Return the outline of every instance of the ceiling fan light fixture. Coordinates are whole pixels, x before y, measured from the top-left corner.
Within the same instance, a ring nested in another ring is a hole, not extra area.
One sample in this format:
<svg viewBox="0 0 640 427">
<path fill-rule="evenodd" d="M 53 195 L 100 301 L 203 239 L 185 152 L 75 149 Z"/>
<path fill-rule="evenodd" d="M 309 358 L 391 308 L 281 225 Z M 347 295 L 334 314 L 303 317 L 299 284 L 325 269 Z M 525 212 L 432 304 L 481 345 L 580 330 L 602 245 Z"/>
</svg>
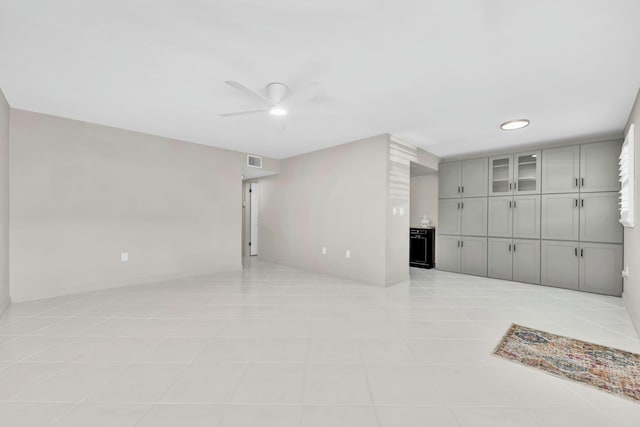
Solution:
<svg viewBox="0 0 640 427">
<path fill-rule="evenodd" d="M 529 121 L 528 119 L 514 119 L 516 120 L 512 120 L 502 123 L 500 126 L 501 129 L 505 131 L 521 129 L 528 126 L 530 122 Z"/>
<path fill-rule="evenodd" d="M 270 114 L 274 116 L 284 116 L 288 114 L 288 111 L 284 108 L 278 105 L 274 105 L 276 106 L 271 107 L 269 111 Z"/>
</svg>

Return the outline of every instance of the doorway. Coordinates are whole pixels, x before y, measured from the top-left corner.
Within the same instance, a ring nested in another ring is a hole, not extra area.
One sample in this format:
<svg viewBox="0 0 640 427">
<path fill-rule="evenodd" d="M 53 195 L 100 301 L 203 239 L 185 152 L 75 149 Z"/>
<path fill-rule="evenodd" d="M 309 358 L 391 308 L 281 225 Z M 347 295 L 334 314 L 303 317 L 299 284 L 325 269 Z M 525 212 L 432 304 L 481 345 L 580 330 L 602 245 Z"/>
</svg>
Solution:
<svg viewBox="0 0 640 427">
<path fill-rule="evenodd" d="M 242 256 L 258 256 L 258 239 L 259 203 L 259 197 L 260 191 L 259 182 L 255 181 L 251 182 L 245 182 L 243 186 L 243 245 Z"/>
</svg>

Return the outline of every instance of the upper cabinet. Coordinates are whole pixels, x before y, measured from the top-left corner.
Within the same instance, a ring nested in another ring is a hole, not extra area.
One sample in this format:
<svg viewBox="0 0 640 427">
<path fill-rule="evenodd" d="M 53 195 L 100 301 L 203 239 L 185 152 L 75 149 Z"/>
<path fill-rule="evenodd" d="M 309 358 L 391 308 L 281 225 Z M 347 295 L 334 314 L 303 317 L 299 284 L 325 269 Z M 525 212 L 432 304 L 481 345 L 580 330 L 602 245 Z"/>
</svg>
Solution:
<svg viewBox="0 0 640 427">
<path fill-rule="evenodd" d="M 461 196 L 462 176 L 462 162 L 451 162 L 449 163 L 441 163 L 438 168 L 438 176 L 439 198 L 458 198 Z"/>
<path fill-rule="evenodd" d="M 487 196 L 488 192 L 487 186 L 488 166 L 488 161 L 486 157 L 480 159 L 476 159 L 445 163 L 439 164 L 439 198 L 482 197 Z"/>
<path fill-rule="evenodd" d="M 569 146 L 542 150 L 542 192 L 547 194 L 556 193 L 566 193 L 578 191 L 579 179 L 579 172 L 580 146 Z"/>
<path fill-rule="evenodd" d="M 487 183 L 488 175 L 488 158 L 481 158 L 479 159 L 475 159 L 462 161 L 462 169 L 461 192 L 461 197 L 485 197 L 488 193 Z"/>
<path fill-rule="evenodd" d="M 540 179 L 541 175 L 540 160 L 540 150 L 510 155 L 497 156 L 489 158 L 489 195 L 494 196 L 498 196 L 516 194 L 520 195 L 540 193 Z"/>
<path fill-rule="evenodd" d="M 515 194 L 525 195 L 526 194 L 535 194 L 540 193 L 540 180 L 541 176 L 540 157 L 541 151 L 532 151 L 534 152 L 529 152 L 514 154 L 514 190 Z"/>
<path fill-rule="evenodd" d="M 621 148 L 621 143 L 617 141 L 604 142 L 585 144 L 580 146 L 580 192 L 587 192 L 619 191 L 620 185 L 618 178 L 618 164 Z"/>
<path fill-rule="evenodd" d="M 580 145 L 547 149 L 542 151 L 542 192 L 547 194 L 558 193 L 619 191 L 618 175 L 618 158 L 620 154 L 621 144 L 618 140 Z"/>
</svg>

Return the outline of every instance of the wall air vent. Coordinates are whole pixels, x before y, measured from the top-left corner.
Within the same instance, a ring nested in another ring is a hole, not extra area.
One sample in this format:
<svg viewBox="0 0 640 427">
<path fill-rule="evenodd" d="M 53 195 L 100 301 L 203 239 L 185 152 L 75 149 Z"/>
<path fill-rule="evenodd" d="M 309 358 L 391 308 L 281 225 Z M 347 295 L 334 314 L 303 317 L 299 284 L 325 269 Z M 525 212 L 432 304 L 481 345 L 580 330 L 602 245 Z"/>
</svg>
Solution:
<svg viewBox="0 0 640 427">
<path fill-rule="evenodd" d="M 247 166 L 257 168 L 262 168 L 262 157 L 253 155 L 247 155 Z"/>
</svg>

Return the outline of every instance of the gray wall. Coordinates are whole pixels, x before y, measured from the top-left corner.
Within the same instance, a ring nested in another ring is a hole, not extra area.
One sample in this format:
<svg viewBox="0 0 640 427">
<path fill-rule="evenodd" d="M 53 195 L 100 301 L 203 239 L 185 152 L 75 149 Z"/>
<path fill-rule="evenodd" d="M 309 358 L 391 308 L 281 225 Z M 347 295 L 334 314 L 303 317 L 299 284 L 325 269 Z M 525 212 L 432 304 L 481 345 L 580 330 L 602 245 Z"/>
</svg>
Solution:
<svg viewBox="0 0 640 427">
<path fill-rule="evenodd" d="M 280 175 L 260 179 L 259 253 L 261 258 L 301 268 L 333 274 L 382 286 L 386 284 L 385 260 L 386 236 L 386 177 L 388 150 L 388 135 L 353 142 L 335 147 L 282 160 Z M 345 250 L 351 250 L 351 259 L 345 257 Z M 322 246 L 327 247 L 327 255 L 322 255 Z"/>
<path fill-rule="evenodd" d="M 11 239 L 11 293 L 13 300 L 19 301 L 172 278 L 202 275 L 241 268 L 241 210 L 242 190 L 241 177 L 245 154 L 19 110 L 11 110 Z M 129 252 L 129 262 L 120 262 L 120 252 Z"/>
<path fill-rule="evenodd" d="M 640 266 L 637 262 L 640 257 L 640 91 L 639 91 L 632 111 L 625 129 L 625 136 L 632 122 L 635 124 L 635 205 L 635 228 L 624 228 L 624 265 L 629 267 L 629 277 L 624 280 L 624 290 L 623 297 L 631 318 L 639 334 L 640 334 Z"/>
<path fill-rule="evenodd" d="M 438 220 L 438 173 L 434 173 L 426 175 L 411 177 L 411 195 L 410 222 L 412 227 L 420 227 L 420 221 L 425 214 L 430 218 L 433 226 L 437 226 Z"/>
<path fill-rule="evenodd" d="M 0 91 L 0 314 L 1 316 L 9 302 L 9 141 L 10 119 L 10 108 L 1 90 Z"/>
</svg>

